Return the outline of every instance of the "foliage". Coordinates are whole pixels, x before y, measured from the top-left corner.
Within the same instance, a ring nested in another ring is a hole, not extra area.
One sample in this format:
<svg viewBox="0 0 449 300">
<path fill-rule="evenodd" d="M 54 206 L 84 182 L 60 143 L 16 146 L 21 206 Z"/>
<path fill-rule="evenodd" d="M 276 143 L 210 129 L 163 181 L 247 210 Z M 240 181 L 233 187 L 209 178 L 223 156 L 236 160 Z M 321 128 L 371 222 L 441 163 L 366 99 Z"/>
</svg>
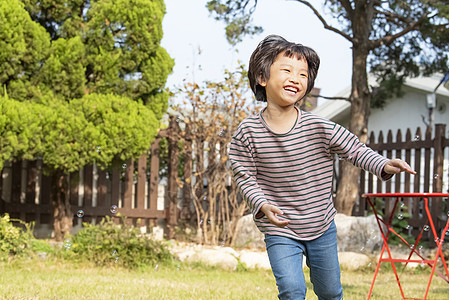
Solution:
<svg viewBox="0 0 449 300">
<path fill-rule="evenodd" d="M 17 257 L 21 257 L 28 256 L 31 252 L 32 241 L 35 240 L 33 236 L 32 231 L 33 224 L 28 224 L 20 220 L 11 219 L 7 213 L 0 217 L 0 261 L 7 260 L 12 256 Z M 12 222 L 16 222 L 23 226 L 25 230 L 19 227 L 14 226 Z"/>
<path fill-rule="evenodd" d="M 98 137 L 90 150 L 90 155 L 97 164 L 104 166 L 110 165 L 115 157 L 122 161 L 139 156 L 143 153 L 148 150 L 157 133 L 158 121 L 154 112 L 140 102 L 133 101 L 126 97 L 117 96 L 110 94 L 105 95 L 99 94 L 89 94 L 81 98 L 70 101 L 70 109 L 85 117 L 90 127 L 98 131 Z"/>
<path fill-rule="evenodd" d="M 139 229 L 132 226 L 115 224 L 108 216 L 96 225 L 85 223 L 83 228 L 75 235 L 70 239 L 66 240 L 64 255 L 65 259 L 89 261 L 101 266 L 112 265 L 117 265 L 129 268 L 133 268 L 141 266 L 153 266 L 160 263 L 167 263 L 172 260 L 172 256 L 166 246 L 161 242 L 155 241 L 141 235 Z M 123 219 L 123 224 L 127 221 Z"/>
</svg>

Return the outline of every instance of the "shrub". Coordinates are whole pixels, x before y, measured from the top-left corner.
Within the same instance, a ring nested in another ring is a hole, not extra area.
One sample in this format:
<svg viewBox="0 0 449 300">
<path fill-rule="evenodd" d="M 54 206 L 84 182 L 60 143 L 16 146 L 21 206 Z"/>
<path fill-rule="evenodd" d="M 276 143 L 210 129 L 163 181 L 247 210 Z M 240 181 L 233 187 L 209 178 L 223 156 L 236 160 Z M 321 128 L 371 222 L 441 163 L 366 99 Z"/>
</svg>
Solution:
<svg viewBox="0 0 449 300">
<path fill-rule="evenodd" d="M 34 239 L 32 232 L 33 223 L 28 224 L 20 220 L 12 219 L 10 217 L 7 213 L 0 217 L 0 261 L 6 260 L 12 257 L 21 257 L 30 255 L 32 251 L 31 246 L 32 242 Z M 12 222 L 17 222 L 24 226 L 25 230 L 19 227 L 14 226 Z"/>
<path fill-rule="evenodd" d="M 161 242 L 152 240 L 141 235 L 138 229 L 132 226 L 121 224 L 115 224 L 108 216 L 96 225 L 83 222 L 84 228 L 70 239 L 65 240 L 63 256 L 68 259 L 79 260 L 85 260 L 93 262 L 97 265 L 117 265 L 131 268 L 147 266 L 153 266 L 157 264 L 171 262 L 173 257 L 165 245 Z"/>
</svg>

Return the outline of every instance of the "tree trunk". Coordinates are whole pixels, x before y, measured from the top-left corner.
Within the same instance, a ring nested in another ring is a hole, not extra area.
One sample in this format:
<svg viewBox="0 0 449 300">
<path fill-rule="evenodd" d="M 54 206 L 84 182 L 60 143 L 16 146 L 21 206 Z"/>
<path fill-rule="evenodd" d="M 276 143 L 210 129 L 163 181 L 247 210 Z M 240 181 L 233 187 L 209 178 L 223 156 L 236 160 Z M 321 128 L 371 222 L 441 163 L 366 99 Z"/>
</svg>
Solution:
<svg viewBox="0 0 449 300">
<path fill-rule="evenodd" d="M 350 119 L 349 130 L 356 135 L 362 143 L 368 142 L 368 131 L 367 127 L 370 110 L 371 95 L 368 84 L 367 67 L 367 59 L 369 52 L 369 34 L 371 30 L 371 22 L 369 19 L 370 14 L 366 5 L 361 1 L 359 7 L 356 7 L 356 13 L 352 24 L 353 32 L 357 39 L 353 44 L 353 68 L 352 87 L 350 99 L 351 103 L 351 115 Z M 343 163 L 335 204 L 337 211 L 346 215 L 351 215 L 353 207 L 359 196 L 359 185 L 360 169 L 348 163 Z"/>
<path fill-rule="evenodd" d="M 52 181 L 51 198 L 53 209 L 54 229 L 55 237 L 56 241 L 62 241 L 66 234 L 70 234 L 72 228 L 73 216 L 71 209 L 69 198 L 68 179 L 66 174 L 61 170 L 57 170 L 52 176 Z"/>
</svg>

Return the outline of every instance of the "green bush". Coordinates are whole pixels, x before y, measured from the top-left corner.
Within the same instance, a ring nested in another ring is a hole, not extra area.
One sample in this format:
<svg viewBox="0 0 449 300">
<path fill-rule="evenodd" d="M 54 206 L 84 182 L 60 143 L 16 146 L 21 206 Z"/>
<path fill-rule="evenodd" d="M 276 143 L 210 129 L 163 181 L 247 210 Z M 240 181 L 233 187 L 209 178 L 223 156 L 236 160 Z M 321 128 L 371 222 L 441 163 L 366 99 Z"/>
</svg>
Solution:
<svg viewBox="0 0 449 300">
<path fill-rule="evenodd" d="M 131 268 L 149 266 L 153 266 L 157 264 L 171 262 L 173 258 L 166 245 L 161 242 L 155 241 L 140 235 L 139 230 L 135 227 L 122 224 L 115 224 L 108 216 L 96 225 L 83 222 L 84 228 L 71 238 L 65 241 L 63 249 L 63 255 L 65 259 L 80 260 L 84 260 L 93 262 L 97 265 L 116 265 Z"/>
<path fill-rule="evenodd" d="M 28 224 L 20 220 L 12 219 L 10 217 L 7 213 L 0 217 L 0 261 L 6 260 L 12 257 L 21 257 L 30 255 L 32 252 L 31 245 L 34 238 L 32 232 L 33 223 Z M 12 222 L 17 222 L 25 227 L 25 230 L 19 227 L 14 226 Z"/>
</svg>

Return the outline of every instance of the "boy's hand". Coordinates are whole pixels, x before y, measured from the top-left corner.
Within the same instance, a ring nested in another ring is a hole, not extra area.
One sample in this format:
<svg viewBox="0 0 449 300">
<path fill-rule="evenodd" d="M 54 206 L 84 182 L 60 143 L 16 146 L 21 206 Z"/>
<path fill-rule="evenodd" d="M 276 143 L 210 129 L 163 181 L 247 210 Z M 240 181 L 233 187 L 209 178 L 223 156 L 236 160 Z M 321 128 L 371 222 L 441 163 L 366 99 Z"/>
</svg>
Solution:
<svg viewBox="0 0 449 300">
<path fill-rule="evenodd" d="M 407 172 L 414 175 L 417 173 L 413 170 L 411 168 L 406 162 L 399 159 L 391 159 L 391 160 L 387 162 L 384 168 L 385 173 L 390 174 L 397 174 L 403 171 Z"/>
<path fill-rule="evenodd" d="M 270 222 L 272 224 L 282 228 L 286 226 L 290 223 L 290 220 L 279 219 L 276 215 L 282 215 L 283 213 L 280 209 L 272 205 L 268 204 L 264 204 L 261 208 L 260 211 L 264 213 L 266 215 Z"/>
</svg>

